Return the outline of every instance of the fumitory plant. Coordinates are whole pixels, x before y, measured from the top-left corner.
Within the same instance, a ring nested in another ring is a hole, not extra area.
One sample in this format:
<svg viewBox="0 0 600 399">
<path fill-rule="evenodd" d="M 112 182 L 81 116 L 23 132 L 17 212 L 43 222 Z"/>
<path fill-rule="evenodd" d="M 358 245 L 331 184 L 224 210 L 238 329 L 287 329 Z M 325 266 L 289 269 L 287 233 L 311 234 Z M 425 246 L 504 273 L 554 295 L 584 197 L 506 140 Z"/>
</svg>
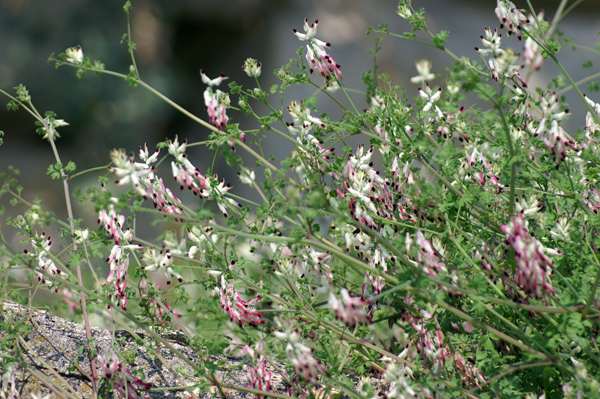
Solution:
<svg viewBox="0 0 600 399">
<path fill-rule="evenodd" d="M 258 397 L 274 396 L 268 364 L 284 361 L 289 396 L 307 398 L 327 394 L 361 398 L 572 398 L 595 397 L 600 394 L 599 301 L 600 263 L 600 98 L 593 86 L 584 94 L 583 84 L 600 74 L 576 83 L 561 63 L 564 40 L 557 24 L 576 6 L 563 0 L 551 20 L 527 0 L 527 9 L 519 9 L 509 0 L 496 1 L 497 26 L 481 27 L 481 45 L 465 56 L 453 54 L 449 33 L 429 30 L 425 10 L 401 0 L 397 9 L 398 19 L 410 31 L 399 33 L 384 25 L 366 31 L 375 38 L 374 68 L 363 75 L 363 83 L 346 81 L 334 57 L 336 48 L 318 35 L 319 21 L 306 20 L 292 32 L 302 44 L 297 57 L 274 72 L 280 83 L 267 89 L 261 85 L 262 64 L 251 57 L 241 66 L 250 79 L 238 83 L 200 71 L 198 96 L 203 98 L 207 113 L 196 116 L 145 83 L 135 61 L 135 46 L 128 34 L 124 38 L 132 60 L 129 72 L 111 71 L 78 45 L 50 58 L 57 66 L 74 68 L 79 79 L 89 73 L 116 77 L 167 102 L 211 134 L 205 141 L 173 134 L 156 147 L 113 149 L 109 166 L 82 171 L 59 157 L 59 131 L 69 124 L 52 112 L 39 113 L 28 90 L 20 84 L 12 94 L 3 90 L 10 111 L 23 110 L 31 115 L 56 158 L 47 173 L 62 184 L 69 218 L 62 220 L 40 200 L 31 201 L 11 170 L 4 173 L 0 196 L 27 210 L 2 225 L 2 296 L 26 302 L 21 284 L 52 292 L 89 326 L 88 312 L 95 311 L 122 325 L 181 330 L 197 349 L 217 353 L 228 350 L 245 356 L 252 383 L 251 390 Z M 377 73 L 376 59 L 383 36 L 419 42 L 445 53 L 455 62 L 446 72 L 426 60 L 415 60 L 417 74 L 406 89 L 396 86 L 392 76 Z M 143 397 L 152 385 L 133 375 L 119 352 L 96 353 L 91 384 L 96 394 L 103 379 L 127 397 Z M 216 168 L 202 168 L 200 160 L 188 155 L 188 147 L 205 145 L 240 172 L 233 182 Z M 565 131 L 562 124 L 570 114 L 563 94 L 572 90 L 588 112 L 576 131 Z M 74 198 L 94 204 L 99 225 L 87 226 L 71 205 Z M 557 64 L 561 76 L 535 87 L 531 78 L 548 63 Z M 314 88 L 314 95 L 283 103 L 284 93 L 297 84 Z M 85 173 L 98 174 L 98 185 L 74 192 L 69 183 Z M 159 237 L 148 238 L 136 226 L 149 219 L 162 227 Z M 21 360 L 1 351 L 0 357 L 10 361 L 1 369 L 7 382 Z M 266 154 L 260 143 L 276 136 L 282 143 L 279 154 Z M 339 106 L 343 115 L 336 119 L 318 110 L 317 102 Z M 360 111 L 347 92 L 360 89 L 370 107 Z M 5 235 L 19 235 L 21 244 L 14 248 Z M 198 376 L 214 386 L 220 382 L 199 371 Z M 2 384 L 2 397 L 10 397 L 10 383 Z M 251 129 L 242 129 L 240 120 L 256 121 Z M 159 285 L 157 271 L 165 274 L 164 286 Z"/>
</svg>

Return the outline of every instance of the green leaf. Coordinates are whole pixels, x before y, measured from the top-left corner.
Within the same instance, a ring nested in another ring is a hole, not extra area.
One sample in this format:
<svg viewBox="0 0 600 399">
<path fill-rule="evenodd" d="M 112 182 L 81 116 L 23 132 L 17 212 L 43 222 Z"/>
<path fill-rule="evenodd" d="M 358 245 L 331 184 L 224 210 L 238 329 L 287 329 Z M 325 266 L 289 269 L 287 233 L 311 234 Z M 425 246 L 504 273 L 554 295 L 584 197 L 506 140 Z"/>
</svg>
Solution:
<svg viewBox="0 0 600 399">
<path fill-rule="evenodd" d="M 439 48 L 443 48 L 447 38 L 449 35 L 449 31 L 442 31 L 439 33 L 432 39 L 434 44 Z"/>
<path fill-rule="evenodd" d="M 10 100 L 7 104 L 6 108 L 10 111 L 17 111 L 19 108 L 19 104 L 13 100 Z"/>
<path fill-rule="evenodd" d="M 556 54 L 560 50 L 561 44 L 557 40 L 553 39 L 549 39 L 546 45 L 546 47 L 543 47 L 541 53 L 544 59 L 545 58 L 550 58 L 551 56 Z"/>
</svg>

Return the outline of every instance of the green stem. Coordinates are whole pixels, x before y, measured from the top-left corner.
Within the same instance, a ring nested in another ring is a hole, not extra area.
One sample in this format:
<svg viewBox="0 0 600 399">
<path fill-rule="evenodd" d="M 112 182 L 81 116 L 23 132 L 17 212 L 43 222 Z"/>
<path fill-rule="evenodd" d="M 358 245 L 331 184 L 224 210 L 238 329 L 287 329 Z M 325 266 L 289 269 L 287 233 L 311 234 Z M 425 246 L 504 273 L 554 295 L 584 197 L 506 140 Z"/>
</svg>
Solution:
<svg viewBox="0 0 600 399">
<path fill-rule="evenodd" d="M 510 188 L 508 202 L 508 217 L 513 216 L 515 209 L 515 186 L 517 178 L 517 166 L 515 158 L 515 151 L 513 145 L 509 127 L 503 112 L 502 107 L 499 103 L 498 105 L 498 111 L 500 114 L 500 118 L 502 121 L 502 125 L 506 134 L 506 140 L 508 144 L 508 148 L 510 155 Z"/>
<path fill-rule="evenodd" d="M 588 241 L 586 243 L 592 254 L 592 257 L 597 267 L 597 271 L 595 279 L 587 299 L 585 308 L 582 313 L 582 316 L 586 316 L 589 312 L 590 308 L 594 302 L 595 294 L 598 288 L 600 281 L 600 263 L 599 263 L 595 253 Z"/>
<path fill-rule="evenodd" d="M 451 313 L 457 316 L 475 326 L 477 326 L 487 332 L 494 335 L 511 344 L 521 349 L 522 350 L 538 356 L 545 360 L 551 361 L 556 364 L 557 360 L 552 358 L 546 354 L 533 348 L 495 328 L 488 325 L 476 319 L 465 312 L 452 306 L 445 302 L 433 296 L 420 291 L 415 290 L 414 294 L 420 296 L 429 301 L 437 304 Z"/>
</svg>

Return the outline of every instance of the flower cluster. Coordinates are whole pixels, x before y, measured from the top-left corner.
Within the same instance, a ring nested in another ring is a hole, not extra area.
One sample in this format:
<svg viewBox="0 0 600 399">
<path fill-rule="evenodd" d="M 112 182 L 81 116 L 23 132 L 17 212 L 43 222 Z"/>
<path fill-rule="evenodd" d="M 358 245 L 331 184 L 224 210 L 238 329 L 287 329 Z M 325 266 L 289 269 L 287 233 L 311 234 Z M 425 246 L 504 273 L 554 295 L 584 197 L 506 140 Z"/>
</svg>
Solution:
<svg viewBox="0 0 600 399">
<path fill-rule="evenodd" d="M 498 176 L 495 173 L 491 163 L 483 153 L 483 152 L 477 149 L 477 147 L 473 146 L 473 150 L 468 154 L 464 160 L 466 164 L 466 168 L 462 169 L 469 171 L 469 175 L 471 175 L 479 185 L 484 186 L 486 181 L 489 181 L 491 185 L 496 188 L 496 195 L 502 191 L 502 186 L 499 182 Z M 475 165 L 480 165 L 483 167 L 483 171 L 476 171 Z"/>
<path fill-rule="evenodd" d="M 266 351 L 265 348 L 265 341 L 260 341 L 252 348 L 248 345 L 244 346 L 243 352 L 251 357 L 253 367 L 247 364 L 245 365 L 250 374 L 251 382 L 248 387 L 272 393 L 271 384 L 272 375 L 270 371 L 266 369 L 267 364 L 265 360 Z M 260 395 L 256 395 L 255 399 L 261 399 Z"/>
<path fill-rule="evenodd" d="M 250 77 L 258 78 L 261 74 L 261 70 L 262 66 L 261 63 L 256 60 L 257 59 L 248 58 L 244 63 L 242 68 L 247 74 Z"/>
<path fill-rule="evenodd" d="M 108 210 L 101 210 L 99 213 L 98 223 L 103 225 L 110 237 L 114 240 L 116 245 L 119 245 L 123 241 L 133 242 L 133 231 L 128 227 L 124 229 L 125 219 L 125 215 L 117 214 L 113 204 L 111 204 Z"/>
<path fill-rule="evenodd" d="M 221 129 L 228 123 L 229 119 L 226 113 L 227 106 L 229 105 L 229 99 L 227 94 L 218 89 L 213 92 L 213 86 L 219 86 L 222 81 L 229 78 L 222 75 L 214 79 L 211 79 L 207 77 L 201 69 L 200 71 L 201 77 L 203 82 L 208 85 L 203 95 L 204 97 L 204 101 L 209 117 L 210 122 L 217 127 Z M 255 68 L 254 73 L 257 73 Z"/>
<path fill-rule="evenodd" d="M 40 236 L 36 232 L 36 235 L 29 238 L 33 248 L 32 253 L 25 249 L 24 253 L 35 260 L 40 269 L 34 269 L 39 281 L 50 286 L 54 283 L 51 280 L 47 279 L 44 273 L 45 272 L 52 276 L 61 276 L 67 282 L 67 277 L 63 275 L 56 265 L 52 258 L 53 256 L 50 250 L 53 242 L 50 236 L 47 236 L 45 232 L 42 232 Z M 58 292 L 59 288 L 55 285 L 55 292 Z"/>
<path fill-rule="evenodd" d="M 223 274 L 221 276 L 221 281 L 220 286 L 215 287 L 215 292 L 220 297 L 222 309 L 229 315 L 231 321 L 236 323 L 241 326 L 247 324 L 256 327 L 260 324 L 265 322 L 261 313 L 255 310 L 252 304 L 259 301 L 262 297 L 258 296 L 246 301 L 242 300 L 241 295 L 238 291 L 234 291 L 233 283 L 228 283 Z"/>
<path fill-rule="evenodd" d="M 506 235 L 506 243 L 513 248 L 517 265 L 516 284 L 524 291 L 526 295 L 538 298 L 542 298 L 548 293 L 554 294 L 550 278 L 552 271 L 552 260 L 545 254 L 562 255 L 562 252 L 544 247 L 540 242 L 529 233 L 524 217 L 523 213 L 518 213 L 517 217 L 513 217 L 510 223 L 502 226 L 502 230 Z"/>
<path fill-rule="evenodd" d="M 509 0 L 497 0 L 497 6 L 495 10 L 496 15 L 501 23 L 500 28 L 506 28 L 509 35 L 514 34 L 521 40 L 522 36 L 521 29 L 529 24 L 529 19 Z"/>
<path fill-rule="evenodd" d="M 297 278 L 297 277 L 304 278 L 312 274 L 316 274 L 318 278 L 322 280 L 326 279 L 331 283 L 333 279 L 331 269 L 326 262 L 333 257 L 328 253 L 321 253 L 308 246 L 296 247 L 297 254 L 288 247 L 283 247 L 278 250 L 280 255 L 277 262 L 278 270 L 274 274 Z"/>
<path fill-rule="evenodd" d="M 110 267 L 110 270 L 106 281 L 106 285 L 114 284 L 114 293 L 117 302 L 117 306 L 121 306 L 122 309 L 126 310 L 126 306 L 128 299 L 126 292 L 126 288 L 128 283 L 128 279 L 129 255 L 122 253 L 126 250 L 138 249 L 142 247 L 138 245 L 114 245 L 107 260 Z"/>
<path fill-rule="evenodd" d="M 419 264 L 421 264 L 425 272 L 429 275 L 435 278 L 439 272 L 447 272 L 447 269 L 444 263 L 439 258 L 430 241 L 426 239 L 422 232 L 419 230 L 416 234 L 416 238 L 415 242 L 419 249 L 416 258 Z"/>
<path fill-rule="evenodd" d="M 342 173 L 342 188 L 337 190 L 338 196 L 343 199 L 347 199 L 349 209 L 353 219 L 369 227 L 374 227 L 378 226 L 373 217 L 374 216 L 382 217 L 390 220 L 397 221 L 397 217 L 404 221 L 406 217 L 411 218 L 410 214 L 405 210 L 400 200 L 396 198 L 390 187 L 394 186 L 400 191 L 405 183 L 392 182 L 380 176 L 379 172 L 372 167 L 371 157 L 375 148 L 371 146 L 366 152 L 364 145 L 359 145 L 355 154 L 349 154 L 349 158 Z M 398 174 L 398 166 L 396 162 L 392 169 L 395 178 Z M 406 204 L 409 200 L 404 200 Z"/>
<path fill-rule="evenodd" d="M 515 64 L 520 55 L 510 48 L 505 50 L 501 48 L 501 36 L 495 28 L 493 32 L 490 27 L 485 27 L 485 36 L 479 36 L 485 48 L 474 47 L 476 51 L 483 56 L 491 56 L 488 60 L 487 64 L 492 72 L 492 76 L 496 81 L 500 81 L 504 78 L 515 78 L 523 88 L 528 86 L 520 77 L 518 71 L 524 66 Z"/>
<path fill-rule="evenodd" d="M 16 366 L 12 365 L 14 366 L 7 367 L 1 370 L 3 371 L 0 389 L 0 398 L 5 399 L 17 399 L 22 398 L 18 390 L 15 379 L 16 376 L 15 369 Z"/>
<path fill-rule="evenodd" d="M 532 38 L 528 37 L 525 41 L 524 46 L 525 51 L 524 56 L 526 64 L 535 70 L 539 70 L 541 67 L 544 59 L 541 53 L 541 50 L 539 46 Z"/>
<path fill-rule="evenodd" d="M 472 387 L 479 386 L 487 381 L 484 375 L 479 369 L 469 362 L 465 362 L 460 353 L 453 353 L 453 363 L 456 371 L 461 375 L 461 379 L 463 386 L 468 387 Z"/>
<path fill-rule="evenodd" d="M 111 155 L 113 166 L 109 167 L 109 170 L 120 178 L 115 183 L 119 185 L 130 184 L 138 194 L 145 198 L 149 198 L 153 201 L 154 207 L 166 214 L 175 215 L 183 215 L 183 212 L 180 201 L 164 183 L 162 178 L 157 177 L 154 173 L 154 168 L 150 165 L 156 162 L 160 150 L 157 150 L 150 156 L 146 144 L 144 147 L 140 147 L 139 152 L 140 159 L 144 162 L 135 162 L 133 154 L 127 155 L 124 150 L 112 150 Z M 176 217 L 175 220 L 182 220 Z"/>
<path fill-rule="evenodd" d="M 323 146 L 322 142 L 309 132 L 315 125 L 323 128 L 327 126 L 318 118 L 312 116 L 309 109 L 304 106 L 303 102 L 293 101 L 288 105 L 287 109 L 292 118 L 293 122 L 286 125 L 288 129 L 292 134 L 298 135 L 296 140 L 302 145 L 298 146 L 298 151 L 302 154 L 304 158 L 312 161 L 311 164 L 321 171 L 325 170 L 329 156 L 334 153 L 334 149 L 328 149 Z"/>
<path fill-rule="evenodd" d="M 319 118 L 313 117 L 310 113 L 310 109 L 303 104 L 303 102 L 293 101 L 288 105 L 287 109 L 294 123 L 288 124 L 288 128 L 292 133 L 297 134 L 302 138 L 308 135 L 313 126 L 314 125 L 322 127 L 327 126 Z"/>
<path fill-rule="evenodd" d="M 302 343 L 300 334 L 292 327 L 291 323 L 283 323 L 277 319 L 278 324 L 285 331 L 275 331 L 272 333 L 285 344 L 285 350 L 288 360 L 293 367 L 296 373 L 307 381 L 316 384 L 320 375 L 327 375 L 326 369 L 313 357 L 311 349 Z"/>
<path fill-rule="evenodd" d="M 164 273 L 167 278 L 167 284 L 171 285 L 171 277 L 174 276 L 180 283 L 183 282 L 183 277 L 172 268 L 173 262 L 173 258 L 170 249 L 159 250 L 153 247 L 151 248 L 145 248 L 141 255 L 141 259 L 144 265 L 142 269 L 150 272 L 160 270 Z"/>
<path fill-rule="evenodd" d="M 307 18 L 304 23 L 304 29 L 305 33 L 301 33 L 294 29 L 293 32 L 300 40 L 308 42 L 306 58 L 310 66 L 310 73 L 314 70 L 318 70 L 328 87 L 333 88 L 338 86 L 338 80 L 342 80 L 342 75 L 340 70 L 340 66 L 335 62 L 332 56 L 328 54 L 326 49 L 330 47 L 330 43 L 326 43 L 314 37 L 317 31 L 318 19 L 309 26 Z"/>
<path fill-rule="evenodd" d="M 54 141 L 61 137 L 56 129 L 58 127 L 66 126 L 70 125 L 62 119 L 56 119 L 53 114 L 52 114 L 45 117 L 41 128 L 44 134 L 42 138 L 47 139 L 50 141 Z"/>
<path fill-rule="evenodd" d="M 385 396 L 386 398 L 395 399 L 406 399 L 410 398 L 427 399 L 434 399 L 429 389 L 421 387 L 414 387 L 411 383 L 413 379 L 413 373 L 410 367 L 406 365 L 401 365 L 388 359 L 383 359 L 388 361 L 384 375 L 385 380 L 389 382 L 389 386 Z"/>
<path fill-rule="evenodd" d="M 433 91 L 425 81 L 425 88 L 423 89 L 419 87 L 419 95 L 422 99 L 426 101 L 426 102 L 422 110 L 425 112 L 429 111 L 433 106 L 433 105 L 441 96 L 442 91 L 441 87 L 437 90 Z M 435 111 L 439 114 L 442 112 L 436 107 Z"/>
<path fill-rule="evenodd" d="M 186 153 L 187 139 L 179 145 L 177 135 L 173 141 L 168 140 L 168 148 L 169 152 L 176 160 L 171 162 L 173 177 L 180 185 L 181 189 L 187 188 L 197 195 L 211 199 L 216 201 L 218 207 L 225 216 L 228 217 L 227 206 L 231 206 L 242 207 L 234 200 L 223 195 L 232 188 L 230 184 L 226 184 L 223 179 L 216 184 L 213 183 L 218 181 L 216 174 L 212 179 L 204 176 L 199 171 L 189 160 Z"/>
<path fill-rule="evenodd" d="M 76 64 L 80 64 L 82 63 L 84 58 L 81 46 L 79 45 L 74 47 L 68 48 L 65 52 L 65 61 L 68 62 Z"/>
<path fill-rule="evenodd" d="M 575 151 L 579 151 L 567 134 L 559 124 L 565 116 L 569 115 L 568 109 L 562 110 L 556 93 L 547 94 L 541 96 L 540 103 L 540 107 L 542 114 L 542 118 L 537 126 L 537 129 L 533 130 L 534 123 L 529 123 L 529 130 L 533 131 L 534 136 L 542 136 L 547 149 L 551 152 L 557 168 L 566 155 L 567 147 Z"/>
<path fill-rule="evenodd" d="M 475 47 L 475 50 L 479 52 L 479 54 L 484 55 L 490 55 L 494 57 L 500 56 L 503 51 L 500 47 L 501 45 L 501 39 L 502 35 L 497 32 L 499 31 L 495 28 L 493 32 L 490 27 L 484 27 L 485 36 L 480 36 L 482 43 L 486 48 L 481 48 Z"/>
<path fill-rule="evenodd" d="M 416 68 L 419 76 L 411 77 L 410 80 L 411 83 L 420 84 L 425 83 L 435 78 L 435 74 L 431 73 L 432 63 L 428 60 L 420 60 L 416 62 Z"/>
<path fill-rule="evenodd" d="M 111 349 L 97 356 L 97 361 L 100 367 L 99 368 L 100 375 L 110 381 L 117 392 L 125 398 L 130 399 L 146 399 L 149 397 L 146 391 L 152 387 L 152 384 L 145 382 L 139 378 L 132 375 L 130 371 L 123 365 L 115 351 Z"/>
<path fill-rule="evenodd" d="M 591 100 L 589 97 L 585 96 L 586 101 L 592 110 L 587 112 L 586 117 L 586 121 L 584 129 L 585 133 L 585 141 L 581 143 L 583 148 L 590 148 L 597 157 L 600 153 L 600 141 L 598 138 L 598 134 L 600 131 L 600 125 L 597 120 L 600 120 L 600 104 L 597 103 Z"/>
<path fill-rule="evenodd" d="M 433 336 L 425 327 L 425 318 L 420 322 L 413 322 L 412 325 L 418 334 L 418 338 L 415 343 L 415 348 L 420 355 L 433 366 L 429 369 L 434 373 L 439 373 L 445 370 L 445 362 L 451 355 L 444 346 L 443 339 L 443 333 L 438 329 Z"/>
<path fill-rule="evenodd" d="M 369 305 L 369 302 L 359 298 L 351 298 L 347 290 L 343 288 L 340 291 L 341 299 L 338 299 L 331 291 L 329 297 L 328 304 L 331 309 L 340 320 L 350 327 L 358 324 L 371 322 L 371 318 L 362 307 Z"/>
</svg>

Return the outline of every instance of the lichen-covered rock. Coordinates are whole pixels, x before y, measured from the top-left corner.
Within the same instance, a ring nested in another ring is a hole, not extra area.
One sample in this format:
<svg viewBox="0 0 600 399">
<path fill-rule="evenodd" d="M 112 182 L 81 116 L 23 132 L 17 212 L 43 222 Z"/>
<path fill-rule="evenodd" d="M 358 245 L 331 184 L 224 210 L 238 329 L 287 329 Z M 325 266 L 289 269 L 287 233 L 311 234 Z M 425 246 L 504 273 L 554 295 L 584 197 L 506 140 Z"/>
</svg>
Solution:
<svg viewBox="0 0 600 399">
<path fill-rule="evenodd" d="M 142 392 L 143 398 L 207 398 L 220 397 L 224 394 L 229 398 L 253 398 L 255 393 L 238 391 L 235 387 L 246 388 L 251 382 L 250 372 L 244 365 L 244 359 L 221 356 L 207 356 L 190 347 L 184 333 L 174 332 L 162 336 L 170 347 L 160 344 L 144 330 L 116 331 L 114 336 L 109 330 L 92 327 L 93 347 L 98 354 L 115 349 L 121 361 L 128 371 L 145 382 L 151 384 L 151 389 Z M 53 315 L 43 310 L 30 309 L 7 301 L 0 309 L 0 339 L 4 344 L 4 348 L 14 346 L 14 353 L 22 352 L 20 357 L 25 365 L 16 365 L 15 382 L 17 390 L 21 398 L 29 398 L 31 393 L 49 394 L 51 398 L 92 398 L 91 369 L 84 326 Z M 272 374 L 271 387 L 275 393 L 286 394 L 288 386 L 279 372 L 285 368 L 283 364 L 276 364 L 277 368 L 268 367 Z M 99 398 L 122 397 L 116 391 L 110 392 L 108 384 L 101 378 L 99 382 Z M 28 333 L 18 333 L 11 329 L 20 325 L 27 328 Z M 213 375 L 206 366 L 207 362 L 218 367 Z M 173 348 L 181 353 L 189 363 L 175 354 Z"/>
</svg>

